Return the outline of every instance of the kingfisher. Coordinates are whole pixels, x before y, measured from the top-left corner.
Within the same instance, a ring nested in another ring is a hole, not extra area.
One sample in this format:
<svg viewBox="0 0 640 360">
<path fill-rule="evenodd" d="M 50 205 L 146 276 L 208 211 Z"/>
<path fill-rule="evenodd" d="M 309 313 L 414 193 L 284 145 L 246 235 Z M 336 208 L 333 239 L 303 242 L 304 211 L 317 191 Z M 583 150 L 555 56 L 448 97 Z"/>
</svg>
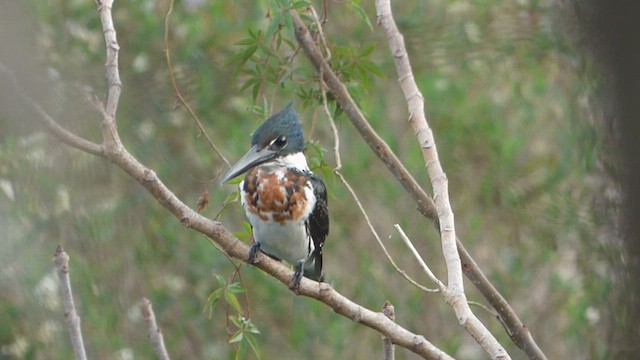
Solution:
<svg viewBox="0 0 640 360">
<path fill-rule="evenodd" d="M 271 116 L 253 132 L 250 150 L 221 178 L 220 182 L 224 183 L 246 172 L 244 180 L 239 185 L 242 205 L 253 231 L 253 240 L 247 262 L 254 264 L 258 250 L 277 260 L 284 260 L 293 265 L 295 271 L 290 286 L 292 290 L 298 289 L 302 276 L 318 281 L 323 281 L 322 264 L 322 250 L 329 231 L 329 222 L 326 186 L 319 176 L 310 171 L 304 152 L 304 140 L 302 126 L 293 107 L 293 103 L 289 103 L 283 110 Z"/>
</svg>

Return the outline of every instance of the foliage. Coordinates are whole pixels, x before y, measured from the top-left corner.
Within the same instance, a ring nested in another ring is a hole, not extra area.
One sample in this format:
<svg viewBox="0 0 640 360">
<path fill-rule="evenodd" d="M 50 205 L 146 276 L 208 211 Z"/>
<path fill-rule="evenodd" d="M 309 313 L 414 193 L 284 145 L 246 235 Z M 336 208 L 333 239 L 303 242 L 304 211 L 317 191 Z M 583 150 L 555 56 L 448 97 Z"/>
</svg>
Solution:
<svg viewBox="0 0 640 360">
<path fill-rule="evenodd" d="M 610 223 L 615 194 L 602 160 L 605 146 L 592 100 L 598 82 L 586 61 L 557 26 L 554 8 L 549 2 L 408 1 L 394 3 L 394 11 L 409 48 L 416 77 L 427 103 L 429 117 L 448 178 L 459 233 L 478 262 L 516 309 L 550 358 L 600 357 L 606 351 L 607 305 L 613 284 L 607 269 L 616 250 Z M 72 277 L 90 357 L 101 358 L 152 357 L 135 303 L 143 296 L 151 298 L 170 353 L 176 358 L 297 357 L 369 359 L 380 353 L 379 336 L 332 314 L 312 300 L 300 299 L 253 267 L 241 267 L 243 282 L 232 281 L 236 268 L 208 243 L 176 222 L 133 182 L 108 163 L 60 145 L 32 122 L 20 125 L 15 114 L 0 109 L 0 205 L 0 260 L 4 265 L 0 278 L 0 358 L 71 358 L 49 260 L 56 245 L 61 242 L 71 257 Z M 480 357 L 460 331 L 440 297 L 424 294 L 405 283 L 392 269 L 368 233 L 361 216 L 333 174 L 333 139 L 325 117 L 317 74 L 297 49 L 287 8 L 305 9 L 306 1 L 227 2 L 190 0 L 175 4 L 168 41 L 180 89 L 205 124 L 208 133 L 229 159 L 237 159 L 247 149 L 251 133 L 267 115 L 293 99 L 304 123 L 309 164 L 326 178 L 329 189 L 332 230 L 325 249 L 328 281 L 345 294 L 376 310 L 388 299 L 395 305 L 397 321 L 419 332 L 456 357 Z M 126 146 L 193 207 L 204 190 L 211 191 L 210 204 L 202 214 L 220 219 L 244 241 L 251 239 L 234 186 L 219 186 L 215 179 L 226 170 L 182 108 L 176 108 L 163 54 L 163 25 L 168 2 L 140 1 L 114 4 L 114 20 L 121 46 L 120 65 L 124 88 L 117 121 Z M 93 1 L 26 1 L 24 15 L 38 46 L 35 56 L 43 67 L 29 70 L 39 76 L 47 109 L 78 133 L 96 140 L 98 123 L 86 95 L 104 94 L 104 48 Z M 328 21 L 323 27 L 332 64 L 374 126 L 427 189 L 424 166 L 399 95 L 392 58 L 371 19 L 375 16 L 371 2 L 329 2 Z M 343 172 L 356 189 L 380 233 L 393 236 L 387 242 L 398 262 L 412 275 L 420 272 L 393 232 L 393 223 L 400 223 L 440 277 L 444 274 L 437 235 L 424 220 L 328 97 L 340 131 Z M 481 316 L 512 354 L 517 354 L 501 327 L 489 314 Z M 480 299 L 468 283 L 470 300 Z"/>
</svg>

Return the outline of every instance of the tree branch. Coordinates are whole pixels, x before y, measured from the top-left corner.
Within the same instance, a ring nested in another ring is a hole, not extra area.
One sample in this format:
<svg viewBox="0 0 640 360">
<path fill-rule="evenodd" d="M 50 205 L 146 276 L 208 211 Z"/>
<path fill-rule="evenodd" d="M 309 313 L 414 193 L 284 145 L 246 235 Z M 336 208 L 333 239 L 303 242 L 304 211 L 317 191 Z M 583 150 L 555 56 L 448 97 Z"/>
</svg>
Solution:
<svg viewBox="0 0 640 360">
<path fill-rule="evenodd" d="M 447 189 L 447 180 L 439 161 L 435 142 L 424 111 L 424 99 L 415 81 L 403 37 L 400 33 L 393 17 L 390 0 L 375 0 L 378 23 L 383 29 L 389 43 L 389 47 L 395 62 L 399 82 L 406 100 L 410 116 L 409 121 L 413 128 L 418 139 L 433 186 L 435 203 L 439 214 L 446 213 L 450 218 L 451 232 L 443 233 L 443 247 L 447 246 L 451 255 L 455 257 L 454 261 L 459 262 L 463 254 L 458 254 L 453 248 L 456 241 L 458 249 L 463 248 L 453 231 L 454 224 Z M 504 325 L 505 319 L 509 319 L 507 331 L 512 338 L 515 344 L 525 351 L 531 359 L 546 359 L 545 355 L 537 345 L 528 331 L 508 304 L 486 278 L 482 272 L 478 271 L 472 274 L 474 285 L 482 284 L 481 291 L 484 296 L 488 295 L 498 301 L 490 302 L 499 313 Z M 473 263 L 473 267 L 479 270 L 472 258 L 464 251 L 457 250 L 466 255 L 465 263 Z M 446 230 L 442 216 L 440 214 L 440 222 L 442 230 Z M 444 234 L 450 235 L 450 239 L 444 245 Z M 462 280 L 460 275 L 460 288 L 462 285 Z M 451 289 L 451 282 L 447 285 Z M 461 268 L 456 265 L 456 270 Z"/>
<path fill-rule="evenodd" d="M 413 128 L 422 151 L 433 190 L 435 204 L 439 220 L 443 255 L 447 270 L 447 285 L 443 292 L 446 302 L 454 309 L 459 322 L 474 338 L 493 359 L 510 359 L 509 355 L 493 335 L 475 315 L 468 305 L 464 289 L 461 260 L 456 247 L 456 239 L 454 215 L 450 201 L 448 189 L 448 180 L 439 160 L 435 139 L 427 121 L 424 109 L 424 99 L 415 81 L 403 37 L 396 26 L 391 10 L 390 0 L 375 0 L 378 23 L 385 32 L 395 64 L 398 75 L 399 82 L 407 103 L 409 112 L 409 122 Z"/>
<path fill-rule="evenodd" d="M 61 289 L 65 311 L 64 315 L 65 321 L 69 329 L 72 345 L 76 360 L 86 360 L 87 358 L 82 336 L 80 322 L 80 318 L 77 313 L 73 298 L 69 274 L 69 256 L 60 245 L 58 245 L 55 252 L 53 261 L 56 266 L 59 278 L 62 286 Z"/>
<path fill-rule="evenodd" d="M 106 156 L 101 145 L 87 140 L 71 132 L 60 125 L 28 94 L 17 79 L 12 71 L 0 62 L 0 72 L 9 80 L 13 87 L 12 88 L 39 116 L 41 120 L 50 132 L 62 142 L 70 146 L 93 155 L 104 157 Z"/>
<path fill-rule="evenodd" d="M 369 124 L 349 94 L 347 89 L 323 58 L 321 53 L 315 44 L 307 27 L 293 9 L 290 13 L 294 21 L 296 37 L 311 62 L 322 75 L 323 79 L 354 127 L 358 130 L 365 141 L 416 202 L 419 210 L 424 216 L 431 220 L 435 227 L 439 229 L 438 217 L 434 202 L 417 183 L 387 145 Z M 528 330 L 508 303 L 489 281 L 468 252 L 460 240 L 456 236 L 456 245 L 461 261 L 464 274 L 469 278 L 496 311 L 507 328 L 515 344 L 525 351 L 531 359 L 546 359 Z"/>
<path fill-rule="evenodd" d="M 393 342 L 388 337 L 382 336 L 383 344 L 383 360 L 395 360 L 395 348 Z M 394 307 L 389 301 L 385 301 L 383 305 L 382 312 L 386 317 L 395 322 L 395 312 Z"/>
<path fill-rule="evenodd" d="M 169 360 L 170 358 L 167 351 L 164 343 L 163 336 L 161 330 L 157 325 L 156 319 L 152 307 L 150 300 L 146 298 L 142 298 L 140 304 L 140 311 L 144 319 L 147 324 L 148 330 L 148 336 L 154 350 L 159 360 Z"/>
</svg>

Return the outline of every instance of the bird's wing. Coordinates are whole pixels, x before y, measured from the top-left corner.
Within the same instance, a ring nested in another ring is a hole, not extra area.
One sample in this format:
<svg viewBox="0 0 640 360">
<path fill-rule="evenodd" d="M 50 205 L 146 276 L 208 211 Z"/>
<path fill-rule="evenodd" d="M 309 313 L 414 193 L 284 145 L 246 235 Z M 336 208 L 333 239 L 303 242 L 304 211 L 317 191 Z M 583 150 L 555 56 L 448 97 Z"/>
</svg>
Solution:
<svg viewBox="0 0 640 360">
<path fill-rule="evenodd" d="M 322 273 L 322 249 L 326 238 L 329 232 L 329 217 L 327 203 L 327 197 L 326 186 L 319 176 L 310 172 L 308 178 L 312 186 L 316 200 L 316 205 L 309 217 L 307 221 L 308 230 L 314 243 L 315 250 L 311 255 L 315 261 L 315 268 L 316 276 L 320 277 Z"/>
</svg>

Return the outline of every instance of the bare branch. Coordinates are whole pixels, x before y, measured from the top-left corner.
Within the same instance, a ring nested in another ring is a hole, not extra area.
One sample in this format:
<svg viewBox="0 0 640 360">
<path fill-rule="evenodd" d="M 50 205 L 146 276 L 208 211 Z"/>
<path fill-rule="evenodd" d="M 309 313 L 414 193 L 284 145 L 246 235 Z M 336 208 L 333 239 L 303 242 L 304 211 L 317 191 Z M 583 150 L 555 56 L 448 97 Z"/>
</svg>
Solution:
<svg viewBox="0 0 640 360">
<path fill-rule="evenodd" d="M 156 319 L 152 307 L 150 300 L 146 298 L 142 298 L 140 305 L 140 310 L 144 320 L 147 324 L 148 328 L 148 336 L 154 350 L 159 360 L 169 360 L 170 358 L 167 351 L 164 343 L 163 336 L 161 330 L 157 325 Z"/>
<path fill-rule="evenodd" d="M 69 272 L 69 256 L 60 245 L 58 245 L 54 254 L 54 263 L 57 269 L 58 275 L 62 286 L 61 289 L 65 310 L 64 317 L 68 327 L 76 360 L 86 360 L 87 358 L 82 336 L 80 323 L 80 319 L 75 307 L 71 286 Z"/>
<path fill-rule="evenodd" d="M 383 344 L 383 360 L 395 360 L 395 348 L 393 342 L 388 337 L 382 336 Z M 395 310 L 393 305 L 389 301 L 385 301 L 383 305 L 382 312 L 384 315 L 392 321 L 395 321 Z"/>
<path fill-rule="evenodd" d="M 406 190 L 418 203 L 418 210 L 428 218 L 437 220 L 437 214 L 433 202 L 416 181 L 389 147 L 369 124 L 344 85 L 323 58 L 321 51 L 316 46 L 308 28 L 294 9 L 288 13 L 292 16 L 295 28 L 296 37 L 306 54 L 323 78 L 328 88 L 334 96 L 336 101 L 369 146 L 398 180 Z"/>
<path fill-rule="evenodd" d="M 388 168 L 418 205 L 418 210 L 426 217 L 431 220 L 435 227 L 439 229 L 438 217 L 434 202 L 422 189 L 375 131 L 368 123 L 349 94 L 346 87 L 332 71 L 330 67 L 323 59 L 321 53 L 317 48 L 306 26 L 295 11 L 290 11 L 295 27 L 296 37 L 307 56 L 323 78 L 338 103 L 354 126 L 372 150 Z M 461 260 L 464 273 L 480 291 L 487 300 L 500 315 L 501 319 L 508 328 L 508 332 L 516 344 L 527 353 L 531 359 L 546 359 L 526 327 L 505 299 L 490 282 L 465 248 L 460 240 L 456 237 L 456 244 Z"/>
<path fill-rule="evenodd" d="M 116 115 L 122 86 L 119 74 L 118 63 L 118 57 L 119 47 L 113 22 L 111 8 L 112 10 L 113 0 L 96 0 L 101 21 L 106 48 L 106 56 L 105 71 L 108 87 L 108 93 L 106 105 L 101 109 L 103 141 L 105 149 L 108 154 L 116 151 L 122 147 L 122 144 L 117 131 L 116 120 Z"/>
<path fill-rule="evenodd" d="M 464 291 L 461 261 L 456 246 L 455 221 L 449 198 L 448 185 L 448 180 L 439 160 L 435 140 L 427 121 L 424 109 L 424 99 L 415 81 L 403 38 L 396 25 L 391 10 L 390 0 L 376 0 L 376 10 L 379 24 L 385 32 L 397 70 L 399 82 L 406 100 L 410 116 L 409 121 L 414 130 L 421 148 L 433 189 L 435 205 L 438 213 L 443 253 L 447 269 L 447 285 L 443 292 L 446 302 L 453 308 L 460 323 L 474 338 L 493 359 L 506 359 L 510 358 L 506 351 L 497 340 L 472 312 L 468 304 Z"/>
<path fill-rule="evenodd" d="M 433 292 L 439 290 L 430 289 L 420 284 L 408 275 L 404 270 L 399 267 L 390 254 L 370 220 L 367 213 L 355 192 L 340 170 L 342 166 L 341 160 L 339 134 L 334 120 L 328 107 L 328 103 L 326 95 L 326 86 L 323 81 L 321 75 L 320 80 L 320 84 L 324 110 L 331 127 L 334 140 L 334 155 L 336 166 L 333 170 L 334 173 L 345 187 L 354 200 L 360 212 L 363 216 L 370 231 L 383 251 L 383 252 L 395 270 L 414 286 L 426 292 Z"/>
<path fill-rule="evenodd" d="M 420 255 L 416 249 L 411 241 L 398 224 L 393 225 L 398 231 L 402 239 L 409 248 L 414 256 L 417 260 L 423 270 L 427 275 L 434 283 L 438 288 L 442 292 L 446 291 L 446 287 L 434 274 Z"/>
</svg>

